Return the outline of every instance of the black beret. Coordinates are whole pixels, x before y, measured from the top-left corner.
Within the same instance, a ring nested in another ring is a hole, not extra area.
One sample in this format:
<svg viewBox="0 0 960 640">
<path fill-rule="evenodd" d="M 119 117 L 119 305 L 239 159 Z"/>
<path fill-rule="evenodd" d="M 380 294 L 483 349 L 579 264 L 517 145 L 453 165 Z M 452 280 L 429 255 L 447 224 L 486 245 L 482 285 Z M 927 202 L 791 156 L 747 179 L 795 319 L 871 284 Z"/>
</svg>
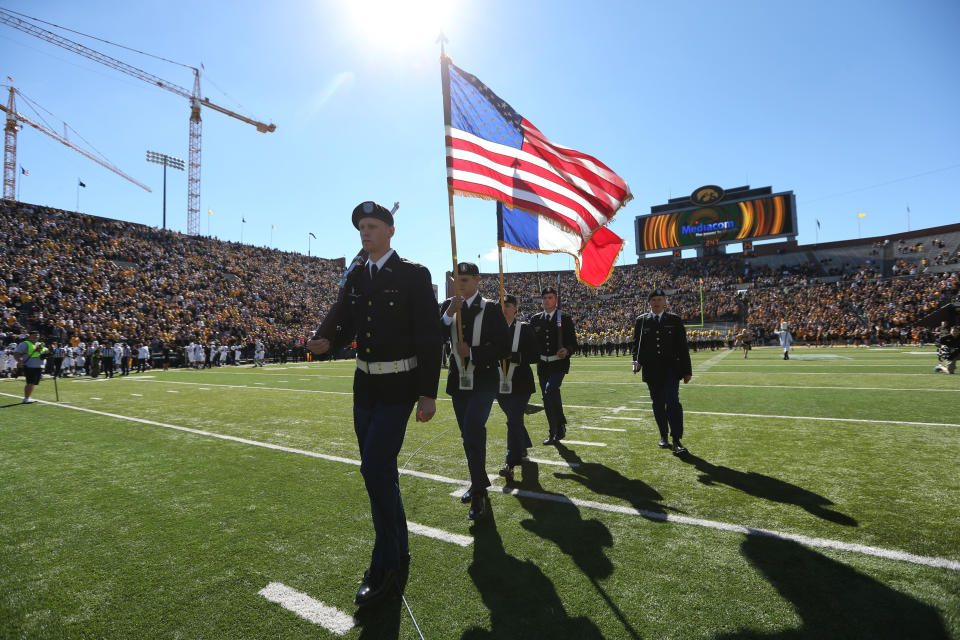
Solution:
<svg viewBox="0 0 960 640">
<path fill-rule="evenodd" d="M 648 300 L 656 296 L 666 297 L 666 294 L 662 288 L 658 287 L 649 293 Z"/>
<path fill-rule="evenodd" d="M 355 228 L 359 229 L 359 221 L 363 218 L 371 217 L 381 220 L 390 226 L 394 226 L 394 221 L 393 216 L 390 211 L 381 205 L 371 201 L 367 201 L 358 205 L 352 212 L 352 222 Z"/>
<path fill-rule="evenodd" d="M 557 295 L 557 291 L 554 287 L 548 286 L 543 289 L 541 293 L 541 297 L 544 296 L 548 294 L 552 294 Z"/>
<path fill-rule="evenodd" d="M 479 276 L 480 274 L 479 268 L 476 264 L 469 262 L 461 262 L 458 266 L 458 274 L 461 275 Z"/>
<path fill-rule="evenodd" d="M 518 302 L 516 296 L 511 294 L 505 294 L 504 300 L 504 304 L 511 304 L 518 307 Z"/>
</svg>

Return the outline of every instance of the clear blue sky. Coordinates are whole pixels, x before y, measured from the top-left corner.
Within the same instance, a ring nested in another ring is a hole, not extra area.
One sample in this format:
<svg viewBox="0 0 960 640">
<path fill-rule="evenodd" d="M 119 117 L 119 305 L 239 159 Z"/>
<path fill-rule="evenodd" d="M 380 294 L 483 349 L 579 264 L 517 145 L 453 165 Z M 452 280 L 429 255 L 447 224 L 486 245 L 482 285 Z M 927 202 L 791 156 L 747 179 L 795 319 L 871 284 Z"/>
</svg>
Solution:
<svg viewBox="0 0 960 640">
<path fill-rule="evenodd" d="M 277 126 L 276 133 L 260 134 L 251 126 L 207 109 L 203 114 L 202 233 L 237 240 L 255 243 L 272 246 L 306 253 L 308 231 L 317 234 L 311 253 L 327 257 L 351 256 L 360 248 L 348 214 L 363 199 L 401 203 L 394 245 L 400 254 L 428 265 L 438 285 L 450 262 L 440 79 L 434 17 L 443 14 L 452 60 L 478 77 L 553 140 L 596 156 L 627 180 L 635 197 L 610 226 L 630 243 L 622 259 L 634 261 L 633 218 L 703 184 L 768 186 L 797 193 L 800 243 L 814 242 L 815 219 L 822 221 L 821 242 L 857 237 L 857 212 L 865 212 L 863 236 L 903 231 L 909 204 L 912 228 L 958 222 L 960 174 L 960 4 L 956 0 L 756 2 L 607 2 L 474 0 L 364 1 L 90 2 L 6 0 L 1 6 L 194 66 L 204 64 L 203 94 L 214 102 Z M 0 25 L 0 77 L 13 76 L 17 88 L 68 123 L 120 168 L 154 189 L 149 194 L 28 127 L 19 136 L 18 161 L 31 175 L 19 176 L 21 200 L 73 210 L 78 176 L 84 179 L 79 205 L 83 212 L 153 225 L 161 221 L 161 168 L 144 161 L 147 148 L 187 159 L 188 101 L 12 29 Z M 493 203 L 456 198 L 457 238 L 461 260 L 483 255 L 482 270 L 495 271 L 496 228 Z M 67 34 L 63 34 L 188 88 L 193 81 L 189 70 Z M 186 229 L 186 175 L 168 173 L 168 227 Z M 507 251 L 508 271 L 533 270 L 535 257 Z M 541 269 L 569 268 L 569 257 L 540 257 Z"/>
</svg>

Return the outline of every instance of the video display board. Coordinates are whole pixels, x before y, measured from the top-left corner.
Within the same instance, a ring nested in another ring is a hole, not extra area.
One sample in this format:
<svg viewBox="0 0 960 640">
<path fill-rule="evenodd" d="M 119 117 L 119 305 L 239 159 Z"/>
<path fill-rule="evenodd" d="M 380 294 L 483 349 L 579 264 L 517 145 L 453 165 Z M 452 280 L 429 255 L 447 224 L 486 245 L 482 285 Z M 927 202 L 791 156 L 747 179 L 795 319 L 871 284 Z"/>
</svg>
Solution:
<svg viewBox="0 0 960 640">
<path fill-rule="evenodd" d="M 715 205 L 688 208 L 672 212 L 636 217 L 637 252 L 662 251 L 678 248 L 693 248 L 753 240 L 783 237 L 796 235 L 796 211 L 795 198 L 792 192 L 776 194 L 731 202 L 722 202 Z"/>
</svg>

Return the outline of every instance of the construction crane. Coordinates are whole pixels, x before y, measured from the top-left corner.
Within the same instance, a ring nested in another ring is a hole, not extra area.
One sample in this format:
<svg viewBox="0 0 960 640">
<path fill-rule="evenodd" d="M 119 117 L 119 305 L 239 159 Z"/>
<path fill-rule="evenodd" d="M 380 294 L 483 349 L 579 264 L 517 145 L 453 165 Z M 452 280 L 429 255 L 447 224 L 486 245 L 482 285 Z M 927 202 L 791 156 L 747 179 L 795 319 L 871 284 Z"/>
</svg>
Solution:
<svg viewBox="0 0 960 640">
<path fill-rule="evenodd" d="M 19 93 L 23 98 L 28 99 L 14 87 L 10 85 L 7 106 L 0 105 L 0 109 L 6 113 L 3 178 L 3 198 L 9 200 L 16 200 L 16 172 L 17 132 L 21 127 L 20 123 L 24 123 L 49 136 L 147 191 L 151 192 L 150 188 L 125 173 L 115 166 L 82 148 L 43 125 L 36 122 L 17 111 L 15 95 Z"/>
<path fill-rule="evenodd" d="M 201 156 L 201 137 L 202 132 L 201 107 L 209 108 L 252 125 L 261 133 L 273 132 L 276 128 L 275 124 L 267 124 L 242 115 L 213 103 L 200 95 L 200 70 L 194 67 L 189 67 L 194 73 L 194 82 L 192 91 L 102 53 L 37 26 L 18 17 L 8 10 L 0 9 L 0 22 L 28 34 L 158 87 L 187 98 L 190 104 L 188 159 L 188 190 L 187 231 L 188 235 L 197 235 L 199 231 Z"/>
</svg>

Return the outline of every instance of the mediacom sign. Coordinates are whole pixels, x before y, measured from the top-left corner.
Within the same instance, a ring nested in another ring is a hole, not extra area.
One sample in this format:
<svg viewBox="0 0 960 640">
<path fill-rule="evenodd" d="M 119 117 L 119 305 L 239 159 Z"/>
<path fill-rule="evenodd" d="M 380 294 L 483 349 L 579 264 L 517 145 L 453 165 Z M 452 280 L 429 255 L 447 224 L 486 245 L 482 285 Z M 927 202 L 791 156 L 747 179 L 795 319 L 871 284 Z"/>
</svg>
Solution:
<svg viewBox="0 0 960 640">
<path fill-rule="evenodd" d="M 637 238 L 639 251 L 655 251 L 679 248 L 692 248 L 710 244 L 719 244 L 795 235 L 795 208 L 793 192 L 778 194 L 711 206 L 699 207 L 637 218 Z"/>
</svg>

